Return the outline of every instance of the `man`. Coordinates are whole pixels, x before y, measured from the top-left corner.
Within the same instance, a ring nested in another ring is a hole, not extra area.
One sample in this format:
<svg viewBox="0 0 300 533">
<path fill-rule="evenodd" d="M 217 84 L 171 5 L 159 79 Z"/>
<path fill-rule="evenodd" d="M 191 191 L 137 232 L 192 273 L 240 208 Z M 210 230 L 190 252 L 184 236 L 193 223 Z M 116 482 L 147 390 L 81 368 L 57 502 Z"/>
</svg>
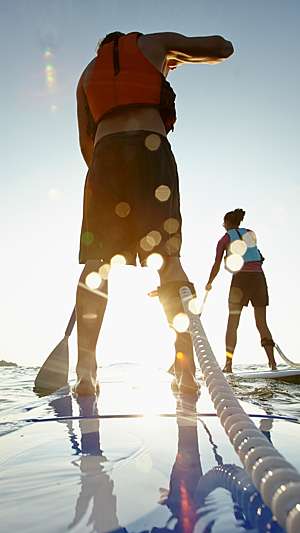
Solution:
<svg viewBox="0 0 300 533">
<path fill-rule="evenodd" d="M 211 290 L 213 282 L 219 271 L 223 256 L 225 253 L 225 266 L 233 275 L 228 298 L 229 312 L 226 334 L 226 360 L 223 372 L 232 374 L 232 362 L 237 340 L 237 331 L 242 310 L 250 301 L 253 306 L 256 325 L 261 338 L 261 345 L 265 350 L 271 370 L 277 370 L 274 354 L 274 342 L 266 321 L 266 308 L 269 303 L 268 288 L 262 266 L 264 259 L 257 247 L 255 234 L 252 230 L 239 227 L 246 213 L 243 209 L 238 208 L 225 214 L 223 225 L 226 231 L 225 235 L 220 239 L 217 245 L 216 256 L 206 287 L 207 291 Z"/>
<path fill-rule="evenodd" d="M 177 168 L 167 137 L 168 132 L 173 129 L 176 118 L 174 92 L 166 80 L 169 70 L 186 63 L 217 63 L 229 57 L 233 52 L 232 44 L 220 36 L 202 37 L 188 37 L 175 33 L 160 33 L 145 35 L 135 32 L 126 35 L 120 32 L 115 32 L 106 36 L 100 45 L 96 57 L 88 64 L 79 81 L 77 91 L 77 101 L 79 136 L 81 151 L 89 169 L 85 186 L 84 209 L 80 250 L 80 263 L 86 264 L 78 285 L 76 306 L 78 330 L 78 357 L 77 372 L 78 380 L 74 390 L 79 394 L 90 394 L 96 392 L 96 345 L 106 306 L 107 280 L 102 278 L 101 286 L 95 291 L 86 285 L 88 274 L 99 271 L 102 276 L 113 256 L 121 254 L 128 264 L 134 264 L 137 254 L 142 265 L 146 264 L 147 258 L 151 253 L 159 253 L 164 259 L 163 265 L 159 272 L 161 285 L 157 291 L 170 324 L 182 309 L 179 293 L 180 287 L 187 285 L 194 289 L 183 269 L 180 260 L 181 234 L 181 220 Z M 175 372 L 179 390 L 195 391 L 193 348 L 189 334 L 185 332 L 177 335 L 176 343 Z"/>
</svg>

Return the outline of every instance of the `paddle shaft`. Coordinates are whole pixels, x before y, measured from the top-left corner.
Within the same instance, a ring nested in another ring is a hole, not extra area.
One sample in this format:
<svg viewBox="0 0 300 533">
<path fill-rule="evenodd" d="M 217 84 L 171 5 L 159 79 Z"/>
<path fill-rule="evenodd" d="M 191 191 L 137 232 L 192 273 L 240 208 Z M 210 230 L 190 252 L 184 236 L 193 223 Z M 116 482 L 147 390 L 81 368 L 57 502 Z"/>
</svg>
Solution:
<svg viewBox="0 0 300 533">
<path fill-rule="evenodd" d="M 67 326 L 65 332 L 65 337 L 69 338 L 73 330 L 76 320 L 76 308 L 74 305 L 74 307 Z"/>
</svg>

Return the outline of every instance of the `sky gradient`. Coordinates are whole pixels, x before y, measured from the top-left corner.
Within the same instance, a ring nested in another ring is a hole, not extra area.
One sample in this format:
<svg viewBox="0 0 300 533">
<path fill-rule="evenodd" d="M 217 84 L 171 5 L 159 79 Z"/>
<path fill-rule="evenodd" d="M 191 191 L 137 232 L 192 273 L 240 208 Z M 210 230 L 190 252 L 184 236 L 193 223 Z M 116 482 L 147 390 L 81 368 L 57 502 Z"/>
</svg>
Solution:
<svg viewBox="0 0 300 533">
<path fill-rule="evenodd" d="M 179 169 L 183 226 L 182 261 L 201 298 L 214 258 L 217 240 L 223 235 L 222 220 L 227 211 L 240 207 L 246 210 L 245 225 L 256 232 L 260 249 L 266 259 L 264 265 L 270 296 L 268 320 L 274 338 L 290 358 L 300 360 L 298 327 L 299 305 L 299 235 L 300 225 L 299 202 L 300 192 L 299 169 L 299 86 L 298 35 L 300 16 L 299 1 L 262 0 L 189 0 L 184 4 L 178 0 L 127 0 L 85 0 L 20 0 L 16 2 L 2 0 L 0 4 L 0 53 L 3 81 L 0 87 L 2 132 L 1 139 L 1 213 L 2 259 L 1 264 L 0 357 L 23 364 L 39 365 L 62 336 L 75 300 L 75 289 L 81 268 L 78 264 L 78 250 L 82 208 L 82 197 L 86 167 L 79 150 L 76 117 L 76 86 L 82 70 L 95 54 L 97 40 L 113 30 L 143 32 L 174 31 L 189 35 L 220 34 L 232 41 L 236 51 L 233 57 L 219 65 L 186 65 L 171 73 L 168 78 L 177 95 L 177 121 L 175 130 L 169 137 Z M 172 355 L 170 339 L 164 336 L 165 325 L 159 304 L 146 298 L 146 291 L 158 282 L 154 274 L 128 268 L 114 275 L 111 285 L 112 296 L 98 349 L 98 362 L 108 363 L 126 359 L 148 361 L 167 367 Z M 223 361 L 230 275 L 222 269 L 209 295 L 203 315 L 203 323 L 218 360 Z M 250 306 L 242 315 L 235 358 L 236 363 L 265 362 Z M 72 336 L 72 363 L 76 361 L 75 340 Z"/>
</svg>

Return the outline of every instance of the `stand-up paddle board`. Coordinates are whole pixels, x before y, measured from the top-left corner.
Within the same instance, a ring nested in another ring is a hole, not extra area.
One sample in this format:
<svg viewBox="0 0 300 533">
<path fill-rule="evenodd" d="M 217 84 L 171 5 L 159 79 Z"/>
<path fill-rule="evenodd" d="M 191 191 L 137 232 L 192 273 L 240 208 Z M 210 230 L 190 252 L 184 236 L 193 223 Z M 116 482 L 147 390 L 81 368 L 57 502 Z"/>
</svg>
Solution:
<svg viewBox="0 0 300 533">
<path fill-rule="evenodd" d="M 283 531 L 276 523 L 271 511 L 266 507 L 238 457 L 220 422 L 204 384 L 199 398 L 176 396 L 171 391 L 172 376 L 164 372 L 151 372 L 133 365 L 115 365 L 101 370 L 100 397 L 73 397 L 66 388 L 31 403 L 30 408 L 19 409 L 19 429 L 0 437 L 1 455 L 0 461 L 2 482 L 1 501 L 1 529 L 6 532 L 23 533 L 55 533 L 67 531 L 77 533 L 151 533 L 188 533 L 204 531 L 221 531 L 225 533 L 249 531 Z M 300 425 L 283 417 L 268 416 L 256 407 L 251 406 L 253 422 L 261 432 L 296 468 L 300 467 L 298 444 L 300 437 Z M 249 405 L 241 402 L 248 411 Z M 18 422 L 16 412 L 13 421 Z"/>
<path fill-rule="evenodd" d="M 281 369 L 274 371 L 268 370 L 264 371 L 242 372 L 235 372 L 231 374 L 227 374 L 231 377 L 235 378 L 256 379 L 272 379 L 285 381 L 293 383 L 300 383 L 300 370 L 294 369 L 286 369 L 282 370 Z"/>
</svg>

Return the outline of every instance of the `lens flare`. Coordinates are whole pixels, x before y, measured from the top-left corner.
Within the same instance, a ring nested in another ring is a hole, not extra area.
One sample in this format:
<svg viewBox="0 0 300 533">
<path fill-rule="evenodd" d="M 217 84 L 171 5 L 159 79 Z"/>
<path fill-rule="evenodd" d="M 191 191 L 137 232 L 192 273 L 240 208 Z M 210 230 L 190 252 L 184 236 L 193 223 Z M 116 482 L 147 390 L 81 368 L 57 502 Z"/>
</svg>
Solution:
<svg viewBox="0 0 300 533">
<path fill-rule="evenodd" d="M 96 272 L 91 272 L 86 276 L 85 283 L 88 288 L 94 290 L 92 289 L 97 289 L 100 287 L 101 283 L 101 276 Z"/>
<path fill-rule="evenodd" d="M 166 185 L 161 185 L 157 187 L 155 191 L 155 196 L 159 201 L 164 202 L 168 200 L 170 198 L 171 192 L 170 188 Z"/>
<path fill-rule="evenodd" d="M 82 317 L 85 320 L 95 320 L 97 318 L 97 314 L 93 313 L 85 313 L 87 314 L 83 314 Z"/>
<path fill-rule="evenodd" d="M 155 230 L 153 230 L 148 233 L 146 237 L 150 244 L 151 242 L 152 246 L 153 247 L 159 245 L 159 242 L 160 244 L 162 238 L 160 232 Z"/>
<path fill-rule="evenodd" d="M 239 305 L 242 300 L 243 296 L 243 291 L 238 287 L 232 287 L 230 293 L 231 294 L 230 299 L 231 303 Z M 232 314 L 240 314 L 240 309 L 237 310 L 237 313 L 234 309 L 229 312 Z"/>
<path fill-rule="evenodd" d="M 153 248 L 155 244 L 154 245 L 152 240 L 147 238 L 147 237 L 148 236 L 144 237 L 140 240 L 140 246 L 144 251 L 148 252 L 152 251 Z"/>
<path fill-rule="evenodd" d="M 126 259 L 123 255 L 119 254 L 115 254 L 111 259 L 111 265 L 126 265 Z"/>
<path fill-rule="evenodd" d="M 85 246 L 89 246 L 93 243 L 94 239 L 94 236 L 92 232 L 87 231 L 82 234 L 82 239 L 81 237 L 82 242 Z"/>
<path fill-rule="evenodd" d="M 155 151 L 160 147 L 161 141 L 159 135 L 153 133 L 148 135 L 147 136 L 145 140 L 145 145 L 147 149 L 151 151 Z"/>
<path fill-rule="evenodd" d="M 179 360 L 183 360 L 184 358 L 184 353 L 182 352 L 177 352 L 176 354 L 176 358 Z"/>
<path fill-rule="evenodd" d="M 196 315 L 200 314 L 201 306 L 201 305 L 197 297 L 195 297 L 191 299 L 188 304 L 188 308 L 191 313 Z"/>
<path fill-rule="evenodd" d="M 51 58 L 53 55 L 50 48 L 47 48 L 44 53 L 44 58 L 47 59 Z"/>
<path fill-rule="evenodd" d="M 244 243 L 245 241 L 246 246 L 250 248 L 256 246 L 257 242 L 256 235 L 253 231 L 248 231 L 242 236 Z"/>
<path fill-rule="evenodd" d="M 173 326 L 176 331 L 180 333 L 186 332 L 188 330 L 190 321 L 189 322 L 189 318 L 186 313 L 179 313 L 174 317 L 173 322 Z"/>
<path fill-rule="evenodd" d="M 232 254 L 236 254 L 242 256 L 246 253 L 247 249 L 247 244 L 243 241 L 245 240 L 236 240 L 232 242 L 231 243 L 229 249 L 231 253 Z"/>
<path fill-rule="evenodd" d="M 175 235 L 168 239 L 165 245 L 166 251 L 168 255 L 176 255 L 180 249 L 181 245 L 181 239 L 177 234 L 175 237 Z"/>
<path fill-rule="evenodd" d="M 154 253 L 150 255 L 149 255 L 146 261 L 147 266 L 156 270 L 160 270 L 163 265 L 164 261 L 163 257 L 160 255 L 162 254 Z"/>
<path fill-rule="evenodd" d="M 124 218 L 128 216 L 131 210 L 130 205 L 126 202 L 121 202 L 117 204 L 115 208 L 115 212 L 119 217 Z"/>
<path fill-rule="evenodd" d="M 49 89 L 53 88 L 54 85 L 56 80 L 56 73 L 54 68 L 53 65 L 49 64 L 47 66 L 46 64 L 45 71 L 46 83 Z"/>
<path fill-rule="evenodd" d="M 111 267 L 109 264 L 103 264 L 99 269 L 99 274 L 103 280 L 107 280 L 108 278 Z"/>
<path fill-rule="evenodd" d="M 179 228 L 179 221 L 175 218 L 170 218 L 165 221 L 163 226 L 165 231 L 170 234 L 173 234 L 177 232 Z"/>
<path fill-rule="evenodd" d="M 236 254 L 232 254 L 225 259 L 225 263 L 226 269 L 232 273 L 238 272 L 242 267 L 244 263 L 244 261 L 241 255 Z"/>
</svg>

